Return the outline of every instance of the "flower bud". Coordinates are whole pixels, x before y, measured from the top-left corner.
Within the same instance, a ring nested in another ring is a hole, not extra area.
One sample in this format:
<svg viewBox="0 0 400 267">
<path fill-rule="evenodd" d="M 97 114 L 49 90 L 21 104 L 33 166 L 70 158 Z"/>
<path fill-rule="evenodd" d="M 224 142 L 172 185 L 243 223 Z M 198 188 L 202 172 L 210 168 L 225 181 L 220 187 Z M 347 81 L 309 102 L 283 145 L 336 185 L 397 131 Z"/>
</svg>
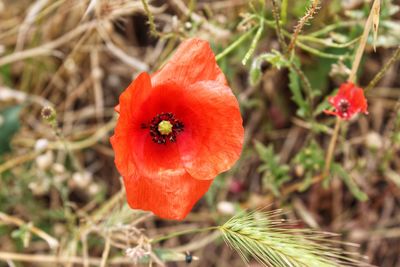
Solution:
<svg viewBox="0 0 400 267">
<path fill-rule="evenodd" d="M 46 121 L 50 123 L 56 120 L 56 112 L 53 107 L 47 106 L 45 107 L 43 107 L 43 109 L 41 111 L 42 118 Z"/>
</svg>

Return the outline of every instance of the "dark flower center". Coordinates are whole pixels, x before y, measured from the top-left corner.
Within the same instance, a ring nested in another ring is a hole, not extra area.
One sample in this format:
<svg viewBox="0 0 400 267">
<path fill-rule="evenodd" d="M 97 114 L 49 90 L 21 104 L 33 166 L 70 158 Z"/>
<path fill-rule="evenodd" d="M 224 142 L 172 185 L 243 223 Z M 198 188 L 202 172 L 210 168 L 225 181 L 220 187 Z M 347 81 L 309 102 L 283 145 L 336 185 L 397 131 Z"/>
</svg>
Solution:
<svg viewBox="0 0 400 267">
<path fill-rule="evenodd" d="M 176 138 L 178 133 L 182 132 L 184 129 L 184 125 L 182 122 L 175 118 L 174 114 L 170 112 L 162 113 L 157 115 L 153 118 L 149 124 L 142 123 L 141 127 L 144 129 L 148 128 L 153 141 L 158 144 L 166 144 L 168 140 L 173 143 L 176 142 Z"/>
<path fill-rule="evenodd" d="M 345 99 L 341 99 L 338 104 L 338 111 L 341 113 L 347 113 L 349 109 L 350 105 L 349 101 Z"/>
</svg>

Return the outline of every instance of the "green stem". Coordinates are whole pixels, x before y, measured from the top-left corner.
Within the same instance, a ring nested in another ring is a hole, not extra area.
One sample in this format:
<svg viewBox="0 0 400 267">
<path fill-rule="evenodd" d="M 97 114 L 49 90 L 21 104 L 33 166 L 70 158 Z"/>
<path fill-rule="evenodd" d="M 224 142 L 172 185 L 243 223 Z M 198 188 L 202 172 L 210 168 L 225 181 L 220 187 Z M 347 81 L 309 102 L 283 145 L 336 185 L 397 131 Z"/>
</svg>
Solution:
<svg viewBox="0 0 400 267">
<path fill-rule="evenodd" d="M 398 46 L 398 47 L 393 54 L 389 60 L 381 69 L 370 82 L 365 89 L 364 92 L 367 93 L 373 88 L 374 88 L 377 83 L 379 82 L 386 72 L 396 61 L 400 59 L 400 46 Z"/>
<path fill-rule="evenodd" d="M 234 42 L 221 52 L 220 53 L 216 55 L 215 59 L 218 61 L 234 50 L 237 47 L 250 36 L 257 27 L 254 27 L 244 34 Z"/>
<path fill-rule="evenodd" d="M 219 226 L 212 226 L 210 227 L 203 228 L 197 229 L 190 229 L 177 232 L 173 233 L 163 236 L 156 238 L 151 241 L 151 243 L 157 243 L 172 238 L 183 235 L 197 233 L 210 231 L 219 229 Z"/>
<path fill-rule="evenodd" d="M 272 7 L 272 12 L 275 22 L 275 29 L 278 39 L 281 48 L 286 54 L 287 49 L 287 45 L 283 36 L 280 24 L 280 20 L 276 2 L 274 1 L 276 0 L 272 0 L 272 4 L 273 8 Z"/>
<path fill-rule="evenodd" d="M 254 52 L 256 48 L 258 41 L 259 41 L 264 30 L 264 18 L 262 17 L 260 17 L 260 23 L 258 29 L 254 38 L 252 41 L 250 48 L 243 59 L 242 62 L 243 65 L 246 65 L 247 62 L 250 58 Z"/>
</svg>

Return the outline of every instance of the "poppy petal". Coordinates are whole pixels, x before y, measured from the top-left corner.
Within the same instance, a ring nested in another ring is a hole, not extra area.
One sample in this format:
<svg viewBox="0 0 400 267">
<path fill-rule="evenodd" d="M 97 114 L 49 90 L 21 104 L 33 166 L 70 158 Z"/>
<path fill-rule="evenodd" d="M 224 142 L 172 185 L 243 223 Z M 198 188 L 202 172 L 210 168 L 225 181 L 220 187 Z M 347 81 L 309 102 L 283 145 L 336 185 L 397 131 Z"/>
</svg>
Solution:
<svg viewBox="0 0 400 267">
<path fill-rule="evenodd" d="M 196 82 L 206 80 L 213 80 L 226 85 L 226 80 L 224 75 L 216 63 L 215 56 L 208 42 L 197 38 L 193 38 L 182 42 L 175 53 L 160 71 L 152 75 L 152 79 L 153 85 L 158 85 L 167 82 L 171 79 L 184 86 L 188 86 Z"/>
<path fill-rule="evenodd" d="M 244 133 L 240 111 L 238 103 L 230 88 L 220 83 L 213 81 L 203 81 L 191 85 L 186 91 L 183 101 L 188 104 L 192 112 L 187 111 L 184 120 L 186 122 L 185 129 L 178 141 L 179 152 L 184 166 L 188 173 L 197 179 L 204 180 L 213 179 L 220 173 L 229 169 L 237 160 L 241 153 L 243 141 Z"/>
<path fill-rule="evenodd" d="M 167 219 L 181 220 L 185 218 L 197 201 L 206 193 L 212 182 L 212 180 L 206 181 L 201 181 L 193 178 L 183 170 L 181 174 L 174 175 L 166 179 L 160 177 L 156 179 L 140 176 L 134 176 L 124 177 L 124 181 L 128 203 L 131 208 L 151 211 L 159 217 Z"/>
<path fill-rule="evenodd" d="M 109 139 L 115 152 L 115 163 L 118 170 L 122 176 L 129 176 L 136 172 L 131 151 L 133 151 L 132 140 L 131 136 L 137 131 L 134 121 L 135 121 L 134 114 L 135 107 L 133 103 L 136 103 L 134 99 L 142 101 L 141 99 L 145 99 L 151 90 L 150 76 L 146 73 L 143 73 L 138 76 L 120 96 L 120 103 L 119 105 L 120 115 L 117 122 L 114 135 Z"/>
<path fill-rule="evenodd" d="M 152 177 L 148 179 L 168 179 L 184 172 L 185 170 L 181 161 L 179 151 L 176 143 L 160 144 L 155 143 L 149 133 L 145 130 L 136 132 L 131 137 L 132 148 L 133 146 L 135 151 L 132 151 L 132 158 L 137 166 L 140 166 L 140 175 L 147 177 Z"/>
</svg>

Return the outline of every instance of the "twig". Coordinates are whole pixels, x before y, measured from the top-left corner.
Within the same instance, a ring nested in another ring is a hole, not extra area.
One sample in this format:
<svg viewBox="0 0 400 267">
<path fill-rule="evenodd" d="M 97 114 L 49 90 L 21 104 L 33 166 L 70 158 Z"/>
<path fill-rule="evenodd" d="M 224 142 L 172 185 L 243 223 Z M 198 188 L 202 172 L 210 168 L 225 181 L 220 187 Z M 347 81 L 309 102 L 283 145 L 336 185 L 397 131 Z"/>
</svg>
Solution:
<svg viewBox="0 0 400 267">
<path fill-rule="evenodd" d="M 100 267 L 106 267 L 107 261 L 108 259 L 111 246 L 110 243 L 110 238 L 108 237 L 107 236 L 106 241 L 104 251 L 103 250 L 102 257 Z"/>
<path fill-rule="evenodd" d="M 98 22 L 99 21 L 92 21 L 85 24 L 81 25 L 59 38 L 55 40 L 34 48 L 25 50 L 8 55 L 0 58 L 0 66 L 15 62 L 16 61 L 23 60 L 28 58 L 40 56 L 54 53 L 53 50 L 66 43 L 74 39 L 78 36 L 83 33 L 91 30 L 95 28 Z"/>
<path fill-rule="evenodd" d="M 32 160 L 36 158 L 41 152 L 37 151 L 31 151 L 27 153 L 20 156 L 14 157 L 4 163 L 0 165 L 0 179 L 2 173 L 16 166 Z"/>
<path fill-rule="evenodd" d="M 381 80 L 386 72 L 396 61 L 400 59 L 400 46 L 398 46 L 394 53 L 381 69 L 374 77 L 366 87 L 365 86 L 364 92 L 367 93 L 373 88 L 375 87 L 377 83 Z"/>
<path fill-rule="evenodd" d="M 276 1 L 275 0 L 271 0 L 273 8 L 272 7 L 272 12 L 275 22 L 276 27 L 275 28 L 278 39 L 278 41 L 280 45 L 282 50 L 285 52 L 287 51 L 287 45 L 284 39 L 284 37 L 281 30 L 280 23 L 279 13 L 277 7 Z"/>
<path fill-rule="evenodd" d="M 0 252 L 0 260 L 10 260 L 23 262 L 36 263 L 47 263 L 56 264 L 54 263 L 67 264 L 69 263 L 83 265 L 84 259 L 81 257 L 67 257 L 50 255 L 36 254 L 26 254 L 7 252 Z M 120 257 L 109 260 L 108 263 L 110 265 L 132 264 L 132 259 L 125 257 Z M 90 266 L 98 266 L 101 262 L 101 258 L 94 258 L 92 257 L 88 259 Z"/>
<path fill-rule="evenodd" d="M 210 23 L 202 17 L 197 14 L 193 12 L 185 6 L 184 2 L 181 0 L 170 0 L 172 4 L 178 8 L 185 16 L 188 16 L 195 22 L 202 25 L 202 27 L 214 35 L 216 38 L 221 39 L 225 39 L 230 35 L 230 31 L 227 30 L 219 27 Z"/>
<path fill-rule="evenodd" d="M 375 0 L 372 7 L 369 15 L 367 20 L 365 24 L 363 33 L 361 37 L 359 46 L 356 52 L 356 53 L 352 66 L 351 72 L 349 76 L 348 81 L 354 83 L 356 80 L 356 76 L 361 60 L 367 41 L 368 36 L 372 26 L 372 22 L 374 14 L 374 11 L 379 4 L 379 0 Z"/>
<path fill-rule="evenodd" d="M 331 137 L 326 156 L 325 161 L 324 171 L 323 172 L 322 177 L 325 178 L 328 176 L 330 169 L 331 163 L 335 149 L 337 139 L 339 134 L 341 122 L 341 119 L 337 118 L 336 117 L 336 121 L 332 137 Z"/>
<path fill-rule="evenodd" d="M 150 32 L 153 36 L 157 37 L 161 36 L 160 32 L 157 31 L 156 26 L 154 21 L 154 17 L 150 10 L 148 5 L 147 0 L 141 0 L 143 5 L 144 10 L 148 18 L 148 23 L 150 27 Z"/>
<path fill-rule="evenodd" d="M 54 249 L 58 247 L 60 245 L 59 244 L 58 240 L 54 238 L 45 232 L 38 228 L 32 225 L 28 225 L 27 223 L 20 219 L 13 216 L 8 215 L 2 212 L 0 212 L 0 221 L 2 221 L 8 224 L 11 224 L 19 226 L 19 227 L 24 226 L 28 226 L 27 229 L 32 233 L 38 236 L 47 242 L 50 248 Z"/>
<path fill-rule="evenodd" d="M 315 14 L 319 7 L 319 0 L 314 0 L 311 4 L 309 8 L 307 9 L 306 13 L 299 21 L 295 28 L 295 30 L 292 36 L 292 38 L 287 50 L 287 55 L 291 54 L 290 53 L 294 48 L 295 47 L 297 38 L 302 29 L 307 21 L 312 18 Z"/>
</svg>

